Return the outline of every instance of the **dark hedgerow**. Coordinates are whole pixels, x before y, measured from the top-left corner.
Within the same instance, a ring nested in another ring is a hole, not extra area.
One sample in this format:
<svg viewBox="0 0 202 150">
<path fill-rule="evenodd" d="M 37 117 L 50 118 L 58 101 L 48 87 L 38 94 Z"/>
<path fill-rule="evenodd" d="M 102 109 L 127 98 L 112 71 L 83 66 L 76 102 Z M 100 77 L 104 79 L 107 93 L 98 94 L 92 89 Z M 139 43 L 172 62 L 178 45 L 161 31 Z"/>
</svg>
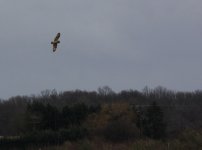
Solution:
<svg viewBox="0 0 202 150">
<path fill-rule="evenodd" d="M 116 120 L 111 122 L 104 128 L 102 133 L 105 139 L 113 142 L 117 142 L 126 141 L 133 138 L 137 137 L 137 129 L 135 125 L 133 124 L 130 123 L 132 122 L 127 122 L 123 120 Z"/>
<path fill-rule="evenodd" d="M 75 141 L 86 137 L 88 134 L 86 129 L 81 127 L 71 127 L 73 128 L 66 129 L 62 129 L 58 131 L 49 130 L 39 131 L 35 131 L 25 135 L 17 137 L 10 138 L 8 137 L 4 137 L 0 139 L 0 149 L 3 148 L 10 148 L 14 147 L 21 148 L 31 146 L 41 146 L 54 145 L 58 145 L 63 143 L 68 140 L 71 141 Z"/>
</svg>

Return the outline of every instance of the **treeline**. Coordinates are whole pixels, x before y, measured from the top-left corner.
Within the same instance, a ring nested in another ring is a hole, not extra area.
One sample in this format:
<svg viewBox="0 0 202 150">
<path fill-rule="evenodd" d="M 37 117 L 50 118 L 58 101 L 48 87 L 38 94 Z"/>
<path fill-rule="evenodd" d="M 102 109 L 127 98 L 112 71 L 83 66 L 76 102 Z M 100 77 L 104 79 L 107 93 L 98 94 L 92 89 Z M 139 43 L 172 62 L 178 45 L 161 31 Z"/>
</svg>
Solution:
<svg viewBox="0 0 202 150">
<path fill-rule="evenodd" d="M 92 138 L 97 137 L 115 142 L 133 139 L 149 138 L 156 139 L 166 139 L 175 137 L 184 130 L 189 129 L 201 129 L 202 125 L 202 121 L 201 117 L 202 111 L 202 91 L 184 92 L 177 92 L 169 90 L 163 87 L 158 87 L 154 89 L 144 88 L 141 92 L 136 90 L 124 90 L 118 93 L 114 92 L 110 87 L 104 86 L 95 91 L 90 92 L 77 90 L 74 91 L 58 92 L 54 90 L 49 90 L 43 91 L 40 95 L 24 96 L 19 96 L 13 97 L 7 100 L 1 100 L 0 105 L 0 136 L 2 136 L 0 142 L 5 141 L 2 143 L 13 141 L 2 137 L 19 137 L 25 141 L 30 138 L 32 142 L 40 143 L 37 139 L 41 138 L 47 143 L 53 136 L 52 140 L 60 143 L 66 140 L 76 140 L 82 138 Z"/>
<path fill-rule="evenodd" d="M 4 137 L 0 139 L 0 147 L 26 147 L 32 145 L 45 146 L 43 145 L 61 144 L 66 141 L 74 141 L 86 138 L 90 139 L 93 138 L 100 138 L 113 142 L 119 142 L 128 141 L 128 140 L 145 138 L 146 137 L 154 139 L 166 139 L 166 125 L 163 119 L 163 113 L 160 107 L 154 102 L 144 111 L 138 111 L 134 104 L 130 104 L 125 102 L 114 102 L 109 104 L 105 104 L 90 106 L 85 105 L 87 104 L 81 103 L 74 104 L 71 106 L 64 106 L 61 111 L 56 107 L 49 104 L 43 104 L 42 102 L 34 101 L 28 104 L 25 116 L 25 128 L 24 132 L 17 136 Z"/>
<path fill-rule="evenodd" d="M 26 113 L 26 117 L 25 121 L 27 125 L 27 130 L 31 131 L 40 130 L 57 130 L 61 128 L 69 128 L 70 124 L 72 126 L 80 126 L 87 116 L 92 113 L 96 113 L 99 109 L 98 107 L 87 107 L 87 105 L 80 103 L 74 105 L 70 107 L 68 105 L 63 107 L 63 108 L 60 112 L 56 107 L 49 104 L 45 105 L 44 104 L 40 102 L 34 101 L 33 103 L 29 104 L 28 105 Z"/>
</svg>

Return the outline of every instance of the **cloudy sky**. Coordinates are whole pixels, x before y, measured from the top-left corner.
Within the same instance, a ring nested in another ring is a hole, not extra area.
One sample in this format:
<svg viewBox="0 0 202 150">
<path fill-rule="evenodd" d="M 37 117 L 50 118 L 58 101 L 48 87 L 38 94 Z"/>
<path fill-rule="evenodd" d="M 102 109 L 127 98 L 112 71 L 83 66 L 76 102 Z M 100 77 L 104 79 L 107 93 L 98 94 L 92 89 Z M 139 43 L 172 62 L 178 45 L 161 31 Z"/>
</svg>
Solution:
<svg viewBox="0 0 202 150">
<path fill-rule="evenodd" d="M 141 90 L 146 86 L 153 88 L 160 85 L 169 89 L 186 91 L 202 89 L 202 1 L 200 0 L 56 0 L 0 0 L 0 7 L 0 98 L 6 99 L 12 96 L 21 95 L 40 94 L 41 91 L 48 89 L 55 89 L 58 91 L 73 90 L 77 89 L 86 90 L 96 90 L 100 86 L 108 85 L 115 91 L 119 91 L 125 89 L 134 89 Z M 53 39 L 57 32 L 61 32 L 61 41 L 57 51 L 53 54 L 50 42 Z"/>
</svg>

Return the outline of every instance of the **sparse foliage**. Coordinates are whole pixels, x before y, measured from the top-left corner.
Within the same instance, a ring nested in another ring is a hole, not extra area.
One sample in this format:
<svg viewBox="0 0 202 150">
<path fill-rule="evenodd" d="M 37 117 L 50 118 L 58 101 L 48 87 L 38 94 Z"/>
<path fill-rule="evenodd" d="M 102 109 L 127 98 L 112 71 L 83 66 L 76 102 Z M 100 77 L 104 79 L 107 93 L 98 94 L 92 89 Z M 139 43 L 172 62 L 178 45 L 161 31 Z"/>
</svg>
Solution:
<svg viewBox="0 0 202 150">
<path fill-rule="evenodd" d="M 198 90 L 193 92 L 178 92 L 169 90 L 160 86 L 154 89 L 144 88 L 142 92 L 135 90 L 126 90 L 116 93 L 106 85 L 105 87 L 100 87 L 97 92 L 94 91 L 90 92 L 78 90 L 57 93 L 57 90 L 45 90 L 39 95 L 11 97 L 9 100 L 0 100 L 0 135 L 5 136 L 24 136 L 29 133 L 37 133 L 40 137 L 41 135 L 36 132 L 47 134 L 45 136 L 53 133 L 59 135 L 61 139 L 76 140 L 82 138 L 92 138 L 97 137 L 114 142 L 127 141 L 131 139 L 141 140 L 147 137 L 151 139 L 164 139 L 168 137 L 178 138 L 174 144 L 184 142 L 188 139 L 182 137 L 188 137 L 192 138 L 190 145 L 193 143 L 200 147 L 201 132 L 198 136 L 197 132 L 186 134 L 185 135 L 187 128 L 190 132 L 192 129 L 197 130 L 201 130 L 202 122 L 201 118 L 202 110 L 202 91 Z M 12 140 L 3 139 L 7 142 L 11 142 Z M 156 102 L 151 104 L 152 100 Z M 184 148 L 187 146 L 183 146 L 179 148 Z"/>
</svg>

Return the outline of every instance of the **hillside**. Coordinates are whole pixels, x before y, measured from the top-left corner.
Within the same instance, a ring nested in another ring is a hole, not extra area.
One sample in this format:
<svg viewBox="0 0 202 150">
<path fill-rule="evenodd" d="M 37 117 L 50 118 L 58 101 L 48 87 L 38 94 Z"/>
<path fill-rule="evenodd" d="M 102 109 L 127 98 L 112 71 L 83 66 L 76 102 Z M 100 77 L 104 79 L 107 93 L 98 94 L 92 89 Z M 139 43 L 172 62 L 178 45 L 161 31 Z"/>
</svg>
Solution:
<svg viewBox="0 0 202 150">
<path fill-rule="evenodd" d="M 142 143 L 147 139 L 158 145 L 156 140 L 160 142 L 159 145 L 168 146 L 166 141 L 174 142 L 173 139 L 182 139 L 186 141 L 187 136 L 195 137 L 195 135 L 198 135 L 194 142 L 189 145 L 197 145 L 197 138 L 201 139 L 202 137 L 201 133 L 202 123 L 201 115 L 202 113 L 202 91 L 184 92 L 175 92 L 160 86 L 154 89 L 144 88 L 141 92 L 136 90 L 124 90 L 118 93 L 115 92 L 110 88 L 106 86 L 105 87 L 101 87 L 96 91 L 83 91 L 79 90 L 62 92 L 58 93 L 54 90 L 50 90 L 42 91 L 40 95 L 24 96 L 16 96 L 6 100 L 1 100 L 0 105 L 0 135 L 2 136 L 0 146 L 4 147 L 20 145 L 26 146 L 33 145 L 59 145 L 69 141 L 76 141 L 84 139 L 91 146 L 96 143 L 95 139 L 99 139 L 98 141 L 114 143 L 130 142 L 131 143 L 137 142 Z M 89 142 L 93 139 L 94 142 Z"/>
</svg>

